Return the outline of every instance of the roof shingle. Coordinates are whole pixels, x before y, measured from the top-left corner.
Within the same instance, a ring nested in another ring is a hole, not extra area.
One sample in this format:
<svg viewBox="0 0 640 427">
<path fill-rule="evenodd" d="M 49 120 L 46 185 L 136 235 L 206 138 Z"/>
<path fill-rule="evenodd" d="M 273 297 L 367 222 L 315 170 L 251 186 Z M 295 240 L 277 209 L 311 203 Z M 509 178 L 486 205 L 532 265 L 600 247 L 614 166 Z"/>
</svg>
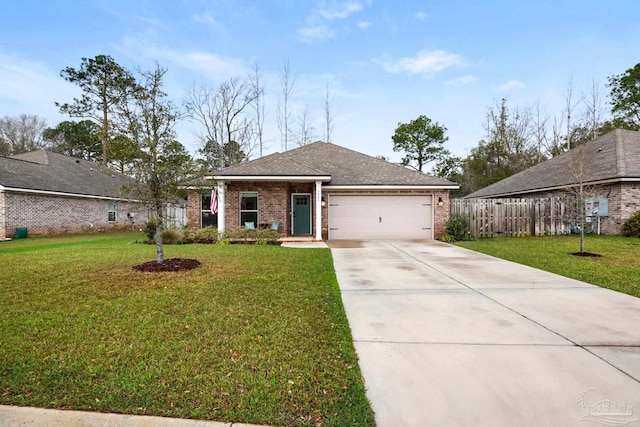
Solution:
<svg viewBox="0 0 640 427">
<path fill-rule="evenodd" d="M 215 172 L 214 176 L 222 178 L 237 176 L 306 176 L 329 175 L 331 178 L 329 186 L 380 186 L 387 185 L 410 186 L 457 186 L 453 182 L 437 177 L 410 170 L 402 166 L 385 161 L 330 143 L 316 142 L 281 153 L 277 153 Z"/>
<path fill-rule="evenodd" d="M 540 191 L 576 184 L 581 181 L 587 183 L 592 183 L 615 179 L 640 179 L 640 132 L 618 129 L 601 136 L 579 147 L 545 161 L 526 170 L 465 196 L 467 198 L 500 197 Z"/>
<path fill-rule="evenodd" d="M 58 192 L 70 194 L 109 197 L 117 198 L 122 196 L 119 187 L 128 182 L 127 177 L 95 163 L 44 150 L 39 150 L 9 157 L 0 157 L 0 185 L 12 189 L 20 189 Z"/>
</svg>

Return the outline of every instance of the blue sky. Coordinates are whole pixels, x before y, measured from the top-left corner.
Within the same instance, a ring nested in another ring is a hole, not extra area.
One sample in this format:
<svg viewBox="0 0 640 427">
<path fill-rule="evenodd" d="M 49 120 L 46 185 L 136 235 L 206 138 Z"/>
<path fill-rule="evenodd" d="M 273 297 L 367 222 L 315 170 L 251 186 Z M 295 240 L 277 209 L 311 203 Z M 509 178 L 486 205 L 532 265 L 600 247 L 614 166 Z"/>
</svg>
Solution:
<svg viewBox="0 0 640 427">
<path fill-rule="evenodd" d="M 294 116 L 308 106 L 319 139 L 323 139 L 323 107 L 326 84 L 330 85 L 332 112 L 336 120 L 331 142 L 372 155 L 384 155 L 398 161 L 401 155 L 393 152 L 391 139 L 398 122 L 407 122 L 423 114 L 449 128 L 447 147 L 455 154 L 463 156 L 483 138 L 487 109 L 506 96 L 511 107 L 540 103 L 551 115 L 560 115 L 568 82 L 573 81 L 576 94 L 588 93 L 592 80 L 599 84 L 603 96 L 609 93 L 605 86 L 608 76 L 620 74 L 640 61 L 640 4 L 637 0 L 603 1 L 505 1 L 257 0 L 176 0 L 172 1 L 68 0 L 0 0 L 3 22 L 0 28 L 0 116 L 28 113 L 42 116 L 50 127 L 69 118 L 59 114 L 53 102 L 69 102 L 79 91 L 58 75 L 65 66 L 79 67 L 81 58 L 107 54 L 127 68 L 153 69 L 155 61 L 168 69 L 166 89 L 178 105 L 192 86 L 215 85 L 232 77 L 246 77 L 258 63 L 264 76 L 266 96 L 265 137 L 269 152 L 282 151 L 275 113 L 280 90 L 279 73 L 287 60 L 296 82 L 293 93 Z M 180 140 L 193 152 L 199 125 L 184 120 L 177 128 Z"/>
</svg>

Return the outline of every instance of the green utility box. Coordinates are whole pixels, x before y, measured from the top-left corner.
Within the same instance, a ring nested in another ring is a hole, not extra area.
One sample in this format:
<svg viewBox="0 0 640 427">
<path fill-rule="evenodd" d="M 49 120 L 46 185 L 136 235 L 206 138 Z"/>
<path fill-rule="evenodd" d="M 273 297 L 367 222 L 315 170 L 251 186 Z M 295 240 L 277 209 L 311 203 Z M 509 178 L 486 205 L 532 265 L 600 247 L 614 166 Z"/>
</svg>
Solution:
<svg viewBox="0 0 640 427">
<path fill-rule="evenodd" d="M 16 228 L 15 231 L 15 239 L 27 238 L 28 236 L 28 228 L 24 227 L 25 228 Z"/>
</svg>

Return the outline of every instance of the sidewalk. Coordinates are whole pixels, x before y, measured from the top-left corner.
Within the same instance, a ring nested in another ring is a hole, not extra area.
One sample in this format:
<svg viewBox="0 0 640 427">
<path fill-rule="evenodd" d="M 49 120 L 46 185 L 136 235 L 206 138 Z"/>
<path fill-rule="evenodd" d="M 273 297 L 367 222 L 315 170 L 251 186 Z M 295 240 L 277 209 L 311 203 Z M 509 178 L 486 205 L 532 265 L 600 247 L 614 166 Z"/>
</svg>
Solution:
<svg viewBox="0 0 640 427">
<path fill-rule="evenodd" d="M 20 426 L 39 427 L 117 427 L 121 426 L 134 427 L 261 427 L 251 424 L 209 421 L 172 418 L 152 416 L 143 416 L 77 411 L 58 410 L 0 405 L 0 427 L 16 427 Z"/>
</svg>

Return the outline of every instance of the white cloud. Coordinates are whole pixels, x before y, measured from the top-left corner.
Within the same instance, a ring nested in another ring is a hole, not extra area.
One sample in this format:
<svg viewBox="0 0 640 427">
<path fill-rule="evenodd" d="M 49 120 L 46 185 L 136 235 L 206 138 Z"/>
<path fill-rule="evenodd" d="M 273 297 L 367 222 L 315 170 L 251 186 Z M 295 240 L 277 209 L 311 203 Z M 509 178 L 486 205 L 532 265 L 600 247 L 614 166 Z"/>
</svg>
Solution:
<svg viewBox="0 0 640 427">
<path fill-rule="evenodd" d="M 404 57 L 394 61 L 383 58 L 374 59 L 374 62 L 382 65 L 385 70 L 391 73 L 399 73 L 403 72 L 411 74 L 432 74 L 440 72 L 450 67 L 458 65 L 462 65 L 463 61 L 459 55 L 440 50 L 432 51 L 422 50 L 412 57 Z"/>
<path fill-rule="evenodd" d="M 193 16 L 194 22 L 204 24 L 215 30 L 220 30 L 224 28 L 222 24 L 216 20 L 212 14 L 208 11 Z"/>
<path fill-rule="evenodd" d="M 216 81 L 245 74 L 247 71 L 246 67 L 238 60 L 206 51 L 172 49 L 155 45 L 139 38 L 133 37 L 124 37 L 119 47 L 131 57 L 139 61 L 141 57 L 152 61 L 156 61 L 170 68 L 178 67 L 192 71 L 203 75 L 211 80 Z"/>
<path fill-rule="evenodd" d="M 476 81 L 476 78 L 472 75 L 466 75 L 461 77 L 444 82 L 446 86 L 457 86 L 466 85 L 472 83 Z"/>
<path fill-rule="evenodd" d="M 336 31 L 326 25 L 322 24 L 323 25 L 309 25 L 299 28 L 297 32 L 300 36 L 304 42 L 309 43 L 316 41 L 335 37 Z"/>
<path fill-rule="evenodd" d="M 324 1 L 306 18 L 304 26 L 301 26 L 297 31 L 303 42 L 307 43 L 336 37 L 337 29 L 330 25 L 331 21 L 340 20 L 344 20 L 363 9 L 363 3 L 359 1 L 340 1 L 332 0 L 330 1 Z M 371 25 L 369 22 L 361 21 L 356 24 L 358 28 L 363 29 L 367 28 Z"/>
<path fill-rule="evenodd" d="M 330 2 L 323 2 L 317 10 L 317 13 L 323 18 L 327 20 L 344 19 L 355 13 L 361 11 L 363 7 L 361 3 L 356 1 L 338 2 L 334 0 Z"/>
<path fill-rule="evenodd" d="M 59 74 L 59 70 L 55 70 L 44 64 L 36 61 L 30 60 L 15 54 L 7 54 L 0 51 L 0 110 L 4 115 L 35 114 L 47 120 L 47 124 L 53 127 L 59 122 L 68 118 L 61 115 L 54 103 L 59 102 L 71 102 L 73 98 L 79 96 L 78 88 L 64 80 Z"/>
<path fill-rule="evenodd" d="M 510 80 L 497 87 L 498 91 L 505 92 L 518 89 L 522 89 L 526 87 L 525 83 L 521 81 L 517 80 Z"/>
<path fill-rule="evenodd" d="M 428 14 L 424 12 L 418 12 L 414 15 L 415 19 L 416 19 L 420 21 L 424 21 L 428 16 Z"/>
</svg>

